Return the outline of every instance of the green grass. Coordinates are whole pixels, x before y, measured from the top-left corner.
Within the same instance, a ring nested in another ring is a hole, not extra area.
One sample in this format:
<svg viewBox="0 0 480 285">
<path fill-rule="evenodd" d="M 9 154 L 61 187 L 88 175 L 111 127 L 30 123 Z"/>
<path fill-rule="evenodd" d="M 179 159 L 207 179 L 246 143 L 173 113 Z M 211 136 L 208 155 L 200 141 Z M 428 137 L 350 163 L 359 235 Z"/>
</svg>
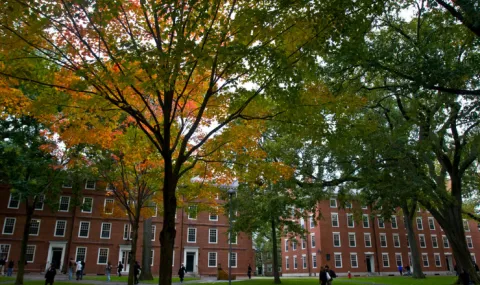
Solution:
<svg viewBox="0 0 480 285">
<path fill-rule="evenodd" d="M 0 276 L 0 282 L 10 281 L 11 280 L 15 280 L 15 277 Z"/>
<path fill-rule="evenodd" d="M 398 285 L 452 285 L 456 281 L 457 277 L 453 276 L 428 276 L 424 279 L 415 279 L 410 277 L 392 276 L 390 277 L 384 276 L 380 277 L 362 277 L 352 278 L 351 280 L 356 283 L 361 282 L 375 284 Z"/>
<path fill-rule="evenodd" d="M 85 280 L 91 280 L 106 281 L 106 276 L 83 276 L 84 281 Z M 128 276 L 124 276 L 120 277 L 116 276 L 111 276 L 111 281 L 114 282 L 125 282 L 125 284 L 128 280 Z M 158 277 L 154 277 L 154 280 L 146 281 L 141 281 L 141 283 L 156 284 L 158 284 Z M 188 277 L 187 277 L 183 279 L 185 280 L 183 281 L 197 280 L 200 278 Z M 173 277 L 171 282 L 180 282 L 179 278 L 177 277 Z"/>
<path fill-rule="evenodd" d="M 43 285 L 45 284 L 45 280 L 24 280 L 24 285 Z M 91 284 L 79 283 L 70 281 L 68 282 L 59 281 L 55 281 L 54 284 L 55 285 L 74 285 L 72 284 L 81 285 L 93 285 Z M 14 282 L 10 282 L 12 283 L 2 283 L 2 285 L 14 285 Z M 0 282 L 5 281 L 4 279 L 0 279 Z"/>
</svg>

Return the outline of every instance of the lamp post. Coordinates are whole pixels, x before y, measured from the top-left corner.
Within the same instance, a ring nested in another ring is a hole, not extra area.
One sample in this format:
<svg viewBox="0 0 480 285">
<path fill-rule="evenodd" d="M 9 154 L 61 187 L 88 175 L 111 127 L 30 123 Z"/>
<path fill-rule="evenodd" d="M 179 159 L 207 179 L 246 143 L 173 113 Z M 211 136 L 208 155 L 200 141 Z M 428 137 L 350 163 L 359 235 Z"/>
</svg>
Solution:
<svg viewBox="0 0 480 285">
<path fill-rule="evenodd" d="M 232 195 L 237 191 L 231 188 L 226 192 L 229 194 L 230 203 L 229 208 L 229 232 L 230 230 L 229 239 L 229 251 L 228 270 L 229 270 L 228 275 L 229 285 L 231 285 L 231 280 L 232 252 L 232 244 L 231 240 L 232 234 L 232 205 Z"/>
</svg>

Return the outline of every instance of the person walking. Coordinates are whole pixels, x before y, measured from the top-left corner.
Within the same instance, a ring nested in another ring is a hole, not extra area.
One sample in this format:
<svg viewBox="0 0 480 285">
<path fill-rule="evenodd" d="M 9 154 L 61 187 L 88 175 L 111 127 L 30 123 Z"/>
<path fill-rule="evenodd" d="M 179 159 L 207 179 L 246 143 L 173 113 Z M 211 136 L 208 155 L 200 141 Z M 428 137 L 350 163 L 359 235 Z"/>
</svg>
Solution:
<svg viewBox="0 0 480 285">
<path fill-rule="evenodd" d="M 46 285 L 48 284 L 53 285 L 56 273 L 56 271 L 55 267 L 53 263 L 51 263 L 49 269 L 46 271 L 45 278 L 46 279 L 45 284 Z"/>
<path fill-rule="evenodd" d="M 138 278 L 141 270 L 141 268 L 138 262 L 139 261 L 135 261 L 134 268 L 134 284 L 138 284 L 139 282 Z"/>
<path fill-rule="evenodd" d="M 80 280 L 83 280 L 83 277 L 85 269 L 86 264 L 85 264 L 84 260 L 81 260 L 82 269 L 81 271 Z"/>
<path fill-rule="evenodd" d="M 319 279 L 319 283 L 322 285 L 326 285 L 328 281 L 329 278 L 327 276 L 327 272 L 323 266 L 320 267 Z"/>
<path fill-rule="evenodd" d="M 74 258 L 70 258 L 68 268 L 69 280 L 72 280 L 73 276 L 73 272 L 75 271 L 76 264 L 74 260 L 72 259 Z"/>
<path fill-rule="evenodd" d="M 6 262 L 6 260 L 3 256 L 0 260 L 0 275 L 3 276 L 4 276 L 4 270 Z"/>
<path fill-rule="evenodd" d="M 248 264 L 247 274 L 249 279 L 251 279 L 252 268 L 250 264 Z"/>
<path fill-rule="evenodd" d="M 333 279 L 337 277 L 335 272 L 333 270 L 329 269 L 329 267 L 327 264 L 325 267 L 325 270 L 327 274 L 328 279 L 327 283 L 328 285 L 332 285 Z"/>
<path fill-rule="evenodd" d="M 403 267 L 404 266 L 400 265 L 398 266 L 398 270 L 401 276 L 403 275 Z"/>
<path fill-rule="evenodd" d="M 178 273 L 180 280 L 180 281 L 182 284 L 185 276 L 186 270 L 186 269 L 183 263 L 182 263 L 179 269 Z"/>
<path fill-rule="evenodd" d="M 122 275 L 121 273 L 123 269 L 123 265 L 121 261 L 119 261 L 117 268 L 117 273 L 120 278 Z"/>
<path fill-rule="evenodd" d="M 111 281 L 111 272 L 112 266 L 109 260 L 106 267 L 106 271 L 107 281 Z"/>
<path fill-rule="evenodd" d="M 76 280 L 80 280 L 81 279 L 82 271 L 82 265 L 81 260 L 78 260 L 76 264 Z"/>
<path fill-rule="evenodd" d="M 14 265 L 14 261 L 12 260 L 10 260 L 8 264 L 8 267 L 7 276 L 12 276 L 13 272 Z"/>
</svg>

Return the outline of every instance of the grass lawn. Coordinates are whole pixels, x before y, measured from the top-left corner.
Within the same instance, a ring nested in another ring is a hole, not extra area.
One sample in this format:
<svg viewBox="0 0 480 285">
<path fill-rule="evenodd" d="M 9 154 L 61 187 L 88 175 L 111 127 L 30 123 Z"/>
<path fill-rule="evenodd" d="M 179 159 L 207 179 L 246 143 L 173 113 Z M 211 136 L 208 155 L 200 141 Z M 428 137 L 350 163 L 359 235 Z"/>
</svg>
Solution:
<svg viewBox="0 0 480 285">
<path fill-rule="evenodd" d="M 361 282 L 366 283 L 377 284 L 398 285 L 452 285 L 456 281 L 457 277 L 453 276 L 428 276 L 424 279 L 415 279 L 410 277 L 394 276 L 383 276 L 379 277 L 363 277 L 351 278 L 352 282 L 359 283 Z"/>
<path fill-rule="evenodd" d="M 45 280 L 24 280 L 24 284 L 27 285 L 43 285 L 45 284 Z M 56 281 L 55 280 L 54 285 L 74 285 L 72 284 L 81 285 L 91 285 L 93 284 L 78 283 L 68 282 Z M 14 284 L 14 280 L 13 279 L 11 283 L 1 283 L 4 285 L 12 285 Z M 0 282 L 5 281 L 7 280 L 0 278 Z"/>
<path fill-rule="evenodd" d="M 88 275 L 90 276 L 83 276 L 84 281 L 85 280 L 93 280 L 106 281 L 106 276 L 92 276 Z M 128 276 L 124 276 L 120 277 L 116 276 L 111 276 L 111 281 L 114 282 L 125 282 L 125 284 L 128 280 Z M 141 283 L 156 284 L 158 284 L 158 277 L 154 277 L 154 280 L 148 281 L 141 281 Z M 183 279 L 185 280 L 184 281 L 194 280 L 198 280 L 200 278 L 188 277 Z M 173 277 L 171 282 L 180 282 L 179 278 L 177 277 Z"/>
</svg>

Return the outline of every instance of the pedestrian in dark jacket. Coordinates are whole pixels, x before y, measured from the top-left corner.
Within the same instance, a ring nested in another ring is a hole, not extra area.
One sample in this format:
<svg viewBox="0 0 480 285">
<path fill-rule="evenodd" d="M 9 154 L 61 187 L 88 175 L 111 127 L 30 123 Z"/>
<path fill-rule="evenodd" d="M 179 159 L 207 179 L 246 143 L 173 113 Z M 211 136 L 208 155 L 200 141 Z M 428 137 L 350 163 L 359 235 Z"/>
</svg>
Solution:
<svg viewBox="0 0 480 285">
<path fill-rule="evenodd" d="M 53 285 L 55 276 L 56 275 L 56 271 L 53 263 L 52 263 L 47 271 L 45 275 L 45 280 L 46 278 L 45 285 L 49 284 L 52 285 Z"/>
<path fill-rule="evenodd" d="M 83 278 L 83 277 L 85 270 L 85 264 L 84 260 L 81 260 L 82 269 L 81 270 L 80 280 L 84 279 Z"/>
<path fill-rule="evenodd" d="M 123 269 L 123 265 L 121 261 L 119 261 L 119 263 L 117 267 L 117 272 L 119 277 L 123 276 L 122 275 L 121 273 Z"/>
<path fill-rule="evenodd" d="M 320 269 L 319 279 L 319 283 L 322 285 L 326 285 L 328 281 L 327 274 L 327 273 L 324 267 L 322 265 Z"/>
<path fill-rule="evenodd" d="M 134 268 L 134 284 L 138 284 L 139 283 L 138 278 L 138 277 L 140 273 L 141 268 L 138 262 L 139 261 L 135 261 Z"/>
<path fill-rule="evenodd" d="M 12 260 L 10 260 L 8 264 L 8 267 L 7 276 L 12 276 L 13 272 L 14 265 L 14 261 Z"/>
<path fill-rule="evenodd" d="M 248 264 L 247 274 L 249 279 L 251 279 L 252 268 L 250 264 Z"/>
<path fill-rule="evenodd" d="M 328 273 L 327 278 L 328 276 L 330 277 L 328 281 L 327 282 L 328 285 L 331 285 L 333 281 L 333 279 L 337 277 L 335 272 L 333 270 L 329 269 L 329 266 L 327 265 L 326 264 L 325 269 L 326 273 Z"/>
<path fill-rule="evenodd" d="M 183 263 L 182 263 L 179 269 L 178 273 L 180 280 L 181 283 L 183 283 L 184 278 L 186 271 L 186 269 Z"/>
</svg>

